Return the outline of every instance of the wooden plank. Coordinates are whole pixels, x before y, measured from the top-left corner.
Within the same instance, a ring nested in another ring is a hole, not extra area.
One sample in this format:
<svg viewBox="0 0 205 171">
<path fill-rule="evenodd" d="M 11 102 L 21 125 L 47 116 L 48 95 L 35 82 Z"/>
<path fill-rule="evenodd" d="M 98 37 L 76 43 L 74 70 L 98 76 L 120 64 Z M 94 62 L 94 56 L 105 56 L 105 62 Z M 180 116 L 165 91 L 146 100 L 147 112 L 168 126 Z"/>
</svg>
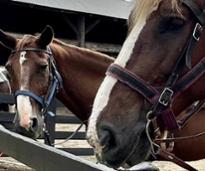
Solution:
<svg viewBox="0 0 205 171">
<path fill-rule="evenodd" d="M 101 165 L 97 165 L 91 162 L 85 160 L 81 158 L 65 152 L 46 145 L 40 143 L 28 138 L 12 132 L 6 129 L 1 125 L 0 126 L 0 147 L 1 151 L 8 155 L 25 164 L 39 171 L 69 171 L 67 170 L 74 171 L 112 171 L 114 170 Z"/>
<path fill-rule="evenodd" d="M 60 131 L 56 131 L 55 134 L 55 139 L 65 139 L 71 136 L 72 133 L 73 135 L 73 132 Z M 77 140 L 85 140 L 86 134 L 85 132 L 78 132 L 70 139 Z"/>
<path fill-rule="evenodd" d="M 79 119 L 73 116 L 69 116 L 57 115 L 56 118 L 56 123 L 62 123 L 67 124 L 65 123 L 74 124 L 78 124 L 82 123 Z"/>
<path fill-rule="evenodd" d="M 74 116 L 68 116 L 60 115 L 56 115 L 55 120 L 56 123 L 69 124 L 67 123 L 72 124 L 80 124 L 82 123 L 79 119 Z M 15 114 L 16 113 L 4 112 L 0 112 L 0 122 L 12 122 L 14 120 Z"/>
<path fill-rule="evenodd" d="M 13 95 L 6 94 L 4 93 L 0 93 L 0 103 L 14 104 L 15 103 L 15 99 Z"/>
<path fill-rule="evenodd" d="M 79 156 L 89 156 L 94 155 L 94 152 L 92 148 L 58 148 L 69 153 Z"/>
<path fill-rule="evenodd" d="M 0 123 L 7 122 L 13 122 L 15 115 L 15 113 L 5 112 L 0 112 Z"/>
</svg>

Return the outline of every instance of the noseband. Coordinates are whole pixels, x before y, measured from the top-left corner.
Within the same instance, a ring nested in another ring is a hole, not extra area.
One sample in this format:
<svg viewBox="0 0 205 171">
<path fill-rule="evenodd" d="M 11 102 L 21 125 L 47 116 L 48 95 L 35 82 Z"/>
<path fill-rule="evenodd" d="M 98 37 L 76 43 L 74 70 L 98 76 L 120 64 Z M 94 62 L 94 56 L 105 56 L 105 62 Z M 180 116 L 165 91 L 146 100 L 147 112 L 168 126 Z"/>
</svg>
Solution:
<svg viewBox="0 0 205 171">
<path fill-rule="evenodd" d="M 62 78 L 58 71 L 56 67 L 54 58 L 52 53 L 50 47 L 47 47 L 47 50 L 35 48 L 27 48 L 19 50 L 12 51 L 13 55 L 15 53 L 26 51 L 27 52 L 38 52 L 43 53 L 48 55 L 49 64 L 50 76 L 50 80 L 51 84 L 49 87 L 47 92 L 45 96 L 39 96 L 35 94 L 35 93 L 28 90 L 19 90 L 15 92 L 15 99 L 20 95 L 27 96 L 33 99 L 41 105 L 42 109 L 42 114 L 45 114 L 54 97 L 56 92 L 61 88 L 63 87 L 63 83 Z"/>
<path fill-rule="evenodd" d="M 200 78 L 204 75 L 205 71 L 205 57 L 202 58 L 198 64 L 197 64 L 191 69 L 192 52 L 195 45 L 199 40 L 203 30 L 203 26 L 205 25 L 205 14 L 203 10 L 192 0 L 181 0 L 182 3 L 191 10 L 197 21 L 193 31 L 187 43 L 177 61 L 171 75 L 166 83 L 164 88 L 160 90 L 157 88 L 152 86 L 141 78 L 127 69 L 120 66 L 116 64 L 112 64 L 107 70 L 106 74 L 115 78 L 120 82 L 128 86 L 143 96 L 152 106 L 150 111 L 147 115 L 148 120 L 152 122 L 156 117 L 158 125 L 161 130 L 166 130 L 173 131 L 179 129 L 180 127 L 171 108 L 171 105 L 174 99 L 180 95 L 183 91 L 187 89 Z M 176 163 L 189 170 L 195 170 L 194 168 L 179 160 L 173 157 L 172 155 L 165 152 L 164 157 Z M 181 78 L 179 78 L 181 72 L 185 65 L 191 70 L 187 73 Z M 152 141 L 148 134 L 148 138 L 150 139 L 151 143 Z M 170 159 L 173 158 L 178 162 Z"/>
</svg>

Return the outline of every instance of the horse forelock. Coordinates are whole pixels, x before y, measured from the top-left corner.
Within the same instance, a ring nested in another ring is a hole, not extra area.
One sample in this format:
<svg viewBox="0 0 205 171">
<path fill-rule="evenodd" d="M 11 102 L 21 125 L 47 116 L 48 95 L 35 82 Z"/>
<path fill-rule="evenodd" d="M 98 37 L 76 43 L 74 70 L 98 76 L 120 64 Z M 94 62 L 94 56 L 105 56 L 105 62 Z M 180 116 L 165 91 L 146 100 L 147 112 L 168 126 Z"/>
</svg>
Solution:
<svg viewBox="0 0 205 171">
<path fill-rule="evenodd" d="M 163 0 L 136 0 L 134 7 L 131 12 L 129 16 L 128 23 L 128 28 L 129 32 L 131 31 L 134 26 L 138 21 L 138 20 L 142 20 L 147 19 L 150 15 L 151 13 L 149 12 L 153 11 L 153 9 L 157 10 L 160 4 Z M 181 11 L 179 7 L 179 4 L 180 0 L 170 0 L 171 4 L 173 10 L 178 11 L 176 12 L 181 13 Z"/>
</svg>

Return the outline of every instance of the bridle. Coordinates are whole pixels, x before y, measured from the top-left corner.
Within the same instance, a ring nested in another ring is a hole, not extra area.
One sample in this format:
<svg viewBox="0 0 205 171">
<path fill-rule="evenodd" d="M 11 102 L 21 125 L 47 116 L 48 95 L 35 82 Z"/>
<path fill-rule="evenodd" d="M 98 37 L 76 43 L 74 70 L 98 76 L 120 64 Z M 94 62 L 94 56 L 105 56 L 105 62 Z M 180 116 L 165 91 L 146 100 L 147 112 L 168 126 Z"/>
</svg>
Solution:
<svg viewBox="0 0 205 171">
<path fill-rule="evenodd" d="M 35 48 L 27 48 L 19 50 L 16 50 L 12 51 L 12 54 L 22 52 L 38 52 L 43 53 L 48 55 L 49 64 L 50 76 L 50 80 L 51 84 L 49 87 L 47 92 L 45 96 L 39 96 L 34 93 L 34 92 L 27 90 L 17 90 L 15 93 L 15 98 L 17 98 L 17 96 L 22 95 L 27 96 L 33 99 L 41 105 L 42 109 L 42 111 L 46 112 L 54 97 L 56 92 L 61 88 L 62 88 L 62 84 L 63 82 L 61 76 L 58 71 L 55 65 L 55 61 L 51 51 L 50 47 L 48 47 L 47 50 Z"/>
<path fill-rule="evenodd" d="M 148 119 L 147 128 L 147 135 L 152 147 L 152 152 L 154 155 L 158 154 L 163 157 L 174 162 L 183 167 L 189 170 L 195 171 L 195 169 L 184 162 L 180 159 L 173 155 L 173 154 L 161 149 L 160 146 L 153 142 L 149 132 L 149 125 L 155 120 L 157 120 L 157 124 L 160 130 L 167 130 L 171 132 L 181 129 L 171 108 L 172 101 L 177 98 L 183 91 L 187 89 L 200 78 L 204 75 L 205 71 L 205 56 L 192 68 L 191 63 L 193 49 L 196 43 L 198 42 L 203 31 L 203 27 L 205 24 L 205 12 L 192 0 L 180 0 L 194 15 L 197 22 L 189 39 L 187 43 L 177 61 L 173 70 L 166 83 L 164 88 L 160 90 L 157 88 L 152 86 L 135 74 L 123 67 L 114 63 L 107 70 L 106 74 L 115 78 L 120 82 L 128 86 L 140 94 L 152 105 L 151 110 L 147 114 L 147 121 Z M 187 66 L 190 70 L 181 78 L 179 78 L 180 75 L 184 66 Z M 158 151 L 156 152 L 155 147 Z"/>
<path fill-rule="evenodd" d="M 50 82 L 51 83 L 45 96 L 39 96 L 34 93 L 34 92 L 27 90 L 18 90 L 14 93 L 15 97 L 16 100 L 17 98 L 17 96 L 21 95 L 30 97 L 31 98 L 37 102 L 41 107 L 41 115 L 45 117 L 43 118 L 46 119 L 46 116 L 48 112 L 48 108 L 50 105 L 52 101 L 55 96 L 56 92 L 63 88 L 63 81 L 61 76 L 56 67 L 55 61 L 51 50 L 49 46 L 48 46 L 46 50 L 45 49 L 33 48 L 26 48 L 18 50 L 14 50 L 13 49 L 12 54 L 24 52 L 38 52 L 43 53 L 48 55 L 49 68 L 50 76 L 49 74 L 50 80 L 49 78 Z M 45 127 L 44 132 L 47 139 L 50 139 L 47 131 Z"/>
</svg>

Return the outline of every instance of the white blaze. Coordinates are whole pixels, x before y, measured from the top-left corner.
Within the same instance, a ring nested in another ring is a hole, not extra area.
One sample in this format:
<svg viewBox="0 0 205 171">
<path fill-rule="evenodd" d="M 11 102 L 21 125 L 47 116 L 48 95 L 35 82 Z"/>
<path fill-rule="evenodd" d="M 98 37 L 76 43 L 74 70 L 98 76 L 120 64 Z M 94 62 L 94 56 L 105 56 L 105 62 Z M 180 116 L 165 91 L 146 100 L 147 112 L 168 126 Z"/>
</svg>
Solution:
<svg viewBox="0 0 205 171">
<path fill-rule="evenodd" d="M 20 95 L 17 98 L 17 110 L 19 115 L 20 121 L 20 126 L 21 126 L 28 129 L 31 125 L 31 120 L 30 120 L 32 112 L 32 108 L 31 104 L 30 99 L 28 96 Z M 27 59 L 26 56 L 26 51 L 22 51 L 20 54 L 20 60 L 19 58 L 20 68 L 20 76 L 21 77 L 26 75 L 24 73 L 25 71 L 23 65 Z M 20 85 L 20 90 L 26 90 L 27 84 L 26 82 Z M 20 83 L 22 79 L 20 78 Z"/>
<path fill-rule="evenodd" d="M 28 129 L 31 125 L 31 119 L 30 121 L 32 110 L 32 108 L 31 103 L 29 97 L 21 95 L 17 96 L 17 109 L 19 116 L 20 122 L 20 126 L 21 126 Z"/>
<path fill-rule="evenodd" d="M 90 116 L 87 134 L 87 137 L 90 143 L 96 147 L 99 146 L 98 142 L 98 138 L 97 134 L 96 125 L 98 118 L 101 112 L 106 106 L 108 103 L 111 92 L 117 81 L 116 79 L 110 76 L 106 76 L 99 89 L 95 98 L 91 116 Z M 120 53 L 114 63 L 115 63 L 123 67 L 125 67 L 131 56 L 135 45 L 135 43 L 138 39 L 140 33 L 144 26 L 146 22 L 146 20 L 143 20 L 143 21 L 135 25 L 135 26 L 123 45 L 122 49 L 121 49 Z"/>
<path fill-rule="evenodd" d="M 24 55 L 26 55 L 26 51 L 22 51 L 20 54 L 20 63 L 21 67 L 26 60 L 26 56 Z"/>
</svg>

